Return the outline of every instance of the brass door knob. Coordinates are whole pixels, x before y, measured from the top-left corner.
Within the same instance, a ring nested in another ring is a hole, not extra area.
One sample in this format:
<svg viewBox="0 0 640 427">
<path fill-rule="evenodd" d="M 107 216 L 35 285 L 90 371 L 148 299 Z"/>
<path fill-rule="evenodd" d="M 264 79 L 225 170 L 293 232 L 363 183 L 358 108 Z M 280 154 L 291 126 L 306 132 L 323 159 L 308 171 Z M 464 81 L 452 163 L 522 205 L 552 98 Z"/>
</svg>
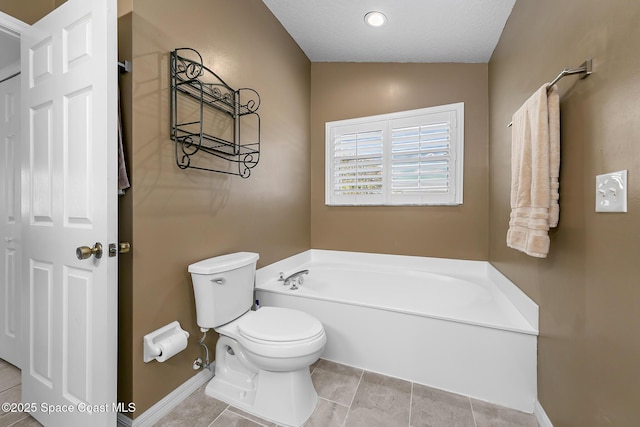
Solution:
<svg viewBox="0 0 640 427">
<path fill-rule="evenodd" d="M 76 255 L 79 260 L 87 259 L 93 255 L 99 260 L 102 256 L 103 251 L 101 243 L 96 242 L 94 246 L 90 248 L 91 247 L 83 246 L 76 248 Z"/>
<path fill-rule="evenodd" d="M 121 242 L 116 245 L 115 243 L 110 243 L 109 246 L 109 257 L 114 257 L 118 254 L 121 253 L 119 254 L 129 253 L 130 251 L 131 246 L 129 242 Z"/>
</svg>

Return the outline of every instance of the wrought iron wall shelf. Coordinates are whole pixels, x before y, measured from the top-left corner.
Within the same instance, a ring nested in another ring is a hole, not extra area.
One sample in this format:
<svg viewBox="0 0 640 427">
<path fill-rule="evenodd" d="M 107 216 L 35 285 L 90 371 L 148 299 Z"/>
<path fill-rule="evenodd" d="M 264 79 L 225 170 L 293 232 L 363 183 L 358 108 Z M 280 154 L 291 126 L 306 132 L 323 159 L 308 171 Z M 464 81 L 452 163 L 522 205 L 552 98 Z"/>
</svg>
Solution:
<svg viewBox="0 0 640 427">
<path fill-rule="evenodd" d="M 178 167 L 182 169 L 191 168 L 237 175 L 247 179 L 260 159 L 260 118 L 256 111 L 260 105 L 260 96 L 255 90 L 248 88 L 232 89 L 215 73 L 203 65 L 202 57 L 196 50 L 189 48 L 179 48 L 170 53 L 170 104 L 171 138 L 175 144 L 175 160 Z M 205 131 L 205 120 L 220 122 L 225 135 L 216 135 Z M 208 154 L 232 163 L 231 170 L 216 162 L 198 159 L 199 153 Z M 251 127 L 251 142 L 241 140 L 241 131 L 242 127 Z M 185 100 L 195 102 L 196 108 L 187 109 L 182 105 Z"/>
</svg>

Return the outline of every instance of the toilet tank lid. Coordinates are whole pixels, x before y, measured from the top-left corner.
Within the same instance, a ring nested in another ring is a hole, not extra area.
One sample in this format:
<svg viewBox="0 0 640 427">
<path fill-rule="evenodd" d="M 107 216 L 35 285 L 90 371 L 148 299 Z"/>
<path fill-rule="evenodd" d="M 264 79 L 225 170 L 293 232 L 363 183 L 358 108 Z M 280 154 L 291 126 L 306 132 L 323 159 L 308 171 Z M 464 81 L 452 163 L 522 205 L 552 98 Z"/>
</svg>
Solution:
<svg viewBox="0 0 640 427">
<path fill-rule="evenodd" d="M 239 252 L 230 254 L 214 257 L 200 261 L 196 263 L 189 265 L 188 269 L 189 273 L 198 274 L 212 274 L 235 269 L 248 265 L 255 262 L 259 259 L 259 254 L 248 252 Z"/>
</svg>

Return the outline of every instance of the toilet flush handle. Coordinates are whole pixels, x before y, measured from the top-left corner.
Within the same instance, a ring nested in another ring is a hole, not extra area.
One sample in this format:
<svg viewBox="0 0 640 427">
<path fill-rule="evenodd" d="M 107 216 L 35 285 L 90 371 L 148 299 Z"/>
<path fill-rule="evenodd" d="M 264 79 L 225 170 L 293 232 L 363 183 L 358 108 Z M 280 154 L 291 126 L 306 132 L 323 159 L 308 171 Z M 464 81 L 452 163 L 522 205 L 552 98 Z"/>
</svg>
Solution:
<svg viewBox="0 0 640 427">
<path fill-rule="evenodd" d="M 221 285 L 225 283 L 225 279 L 221 277 L 217 278 L 210 280 L 214 283 Z"/>
</svg>

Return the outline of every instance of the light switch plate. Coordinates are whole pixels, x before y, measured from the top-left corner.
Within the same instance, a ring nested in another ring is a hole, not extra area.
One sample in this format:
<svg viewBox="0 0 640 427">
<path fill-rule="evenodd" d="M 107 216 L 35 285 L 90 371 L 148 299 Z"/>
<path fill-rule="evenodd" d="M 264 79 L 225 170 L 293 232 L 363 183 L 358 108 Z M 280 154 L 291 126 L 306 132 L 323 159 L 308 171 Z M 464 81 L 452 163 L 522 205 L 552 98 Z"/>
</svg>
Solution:
<svg viewBox="0 0 640 427">
<path fill-rule="evenodd" d="M 627 170 L 625 170 L 596 176 L 596 191 L 595 212 L 627 212 Z"/>
</svg>

